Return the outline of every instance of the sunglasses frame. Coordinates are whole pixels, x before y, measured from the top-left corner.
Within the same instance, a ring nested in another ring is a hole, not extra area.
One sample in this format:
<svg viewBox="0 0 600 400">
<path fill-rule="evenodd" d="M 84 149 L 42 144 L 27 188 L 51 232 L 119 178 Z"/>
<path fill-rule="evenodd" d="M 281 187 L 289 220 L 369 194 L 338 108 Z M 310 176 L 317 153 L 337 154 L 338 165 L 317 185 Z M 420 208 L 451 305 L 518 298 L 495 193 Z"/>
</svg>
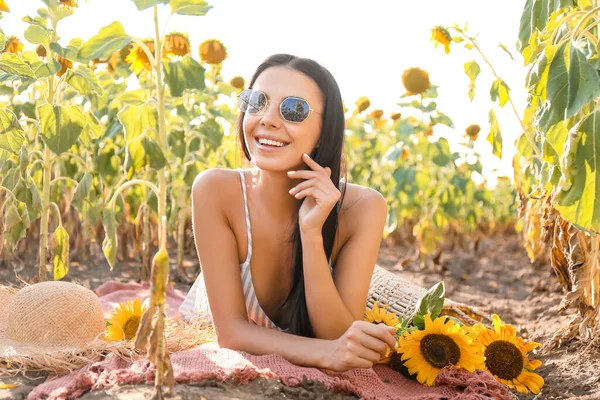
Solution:
<svg viewBox="0 0 600 400">
<path fill-rule="evenodd" d="M 292 123 L 302 123 L 306 121 L 310 116 L 312 112 L 322 116 L 322 114 L 314 110 L 306 99 L 296 96 L 288 96 L 284 98 L 281 102 L 277 102 L 273 101 L 268 98 L 267 94 L 262 91 L 258 90 L 250 89 L 244 89 L 238 96 L 238 107 L 240 101 L 244 101 L 249 108 L 249 103 L 241 98 L 244 93 L 250 93 L 248 98 L 255 92 L 262 93 L 266 100 L 264 107 L 259 110 L 258 113 L 253 114 L 243 111 L 245 113 L 252 116 L 260 116 L 268 107 L 271 102 L 279 105 L 279 112 L 282 119 L 287 122 Z M 303 101 L 308 105 L 309 111 L 307 116 L 304 120 L 300 121 L 291 121 L 285 118 L 281 109 L 281 105 L 288 99 L 295 99 Z"/>
</svg>

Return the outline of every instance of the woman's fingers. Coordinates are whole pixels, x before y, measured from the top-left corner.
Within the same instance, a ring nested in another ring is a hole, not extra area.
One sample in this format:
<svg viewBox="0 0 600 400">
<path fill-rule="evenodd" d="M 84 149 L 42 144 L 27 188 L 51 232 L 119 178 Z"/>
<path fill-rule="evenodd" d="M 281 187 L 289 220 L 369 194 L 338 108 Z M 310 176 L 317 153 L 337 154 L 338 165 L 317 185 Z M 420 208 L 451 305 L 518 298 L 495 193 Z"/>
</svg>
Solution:
<svg viewBox="0 0 600 400">
<path fill-rule="evenodd" d="M 311 157 L 307 155 L 309 154 L 304 153 L 302 158 L 303 160 L 312 170 L 317 171 L 324 171 L 324 168 L 315 161 L 310 158 Z"/>
<path fill-rule="evenodd" d="M 356 357 L 373 363 L 379 361 L 382 357 L 380 353 L 376 351 L 366 347 L 360 343 L 348 342 L 347 349 L 350 354 Z"/>
<path fill-rule="evenodd" d="M 361 343 L 364 347 L 369 349 L 378 353 L 380 358 L 386 355 L 388 347 L 385 342 L 379 339 L 369 335 L 365 334 L 359 339 Z M 395 347 L 391 347 L 392 349 Z"/>
<path fill-rule="evenodd" d="M 301 191 L 310 187 L 316 187 L 322 191 L 322 192 L 326 193 L 329 191 L 330 187 L 328 187 L 325 183 L 318 179 L 314 178 L 308 180 L 301 183 L 300 183 L 290 190 L 290 194 L 294 195 L 295 194 Z"/>
<path fill-rule="evenodd" d="M 390 348 L 395 349 L 397 344 L 395 337 L 393 336 L 392 329 L 388 326 L 381 324 L 377 325 L 369 322 L 363 321 L 356 321 L 359 322 L 363 322 L 365 323 L 360 325 L 363 332 L 386 343 Z"/>
</svg>

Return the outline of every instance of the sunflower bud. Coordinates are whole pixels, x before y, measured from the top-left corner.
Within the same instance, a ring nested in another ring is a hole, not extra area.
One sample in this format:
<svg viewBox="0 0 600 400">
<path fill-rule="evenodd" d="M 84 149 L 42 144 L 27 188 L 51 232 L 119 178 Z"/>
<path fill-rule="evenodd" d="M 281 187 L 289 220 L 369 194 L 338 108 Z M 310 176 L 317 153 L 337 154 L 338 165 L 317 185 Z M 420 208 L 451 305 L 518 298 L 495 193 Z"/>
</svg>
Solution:
<svg viewBox="0 0 600 400">
<path fill-rule="evenodd" d="M 227 50 L 225 46 L 218 40 L 214 39 L 209 39 L 200 44 L 199 49 L 199 55 L 202 61 L 206 63 L 214 65 L 217 64 L 221 64 L 227 57 Z"/>
<path fill-rule="evenodd" d="M 364 111 L 369 108 L 370 104 L 370 100 L 366 97 L 362 96 L 364 97 L 361 97 L 356 101 L 357 111 L 360 112 Z"/>
<path fill-rule="evenodd" d="M 378 119 L 382 117 L 383 115 L 383 110 L 375 109 L 377 110 L 373 110 L 369 115 L 370 118 Z"/>
<path fill-rule="evenodd" d="M 2 53 L 12 53 L 17 54 L 17 55 L 22 53 L 24 47 L 23 43 L 21 43 L 18 37 L 14 36 L 9 36 L 6 40 L 6 44 L 4 49 L 3 49 Z"/>
<path fill-rule="evenodd" d="M 245 81 L 242 77 L 238 76 L 236 76 L 230 80 L 230 85 L 235 88 L 238 89 L 243 89 L 245 85 Z"/>
<path fill-rule="evenodd" d="M 394 121 L 396 121 L 396 120 L 400 119 L 401 115 L 401 113 L 393 113 L 390 118 Z"/>
<path fill-rule="evenodd" d="M 47 51 L 45 47 L 41 44 L 36 47 L 36 53 L 39 57 L 44 58 L 47 56 Z"/>
<path fill-rule="evenodd" d="M 441 26 L 437 26 L 432 29 L 432 34 L 431 39 L 434 43 L 434 47 L 438 47 L 438 44 L 443 45 L 445 50 L 445 53 L 448 54 L 450 50 L 450 42 L 453 40 L 448 30 Z"/>
<path fill-rule="evenodd" d="M 419 68 L 409 68 L 403 72 L 402 78 L 402 82 L 409 95 L 415 95 L 423 93 L 429 88 L 430 84 L 429 77 L 427 72 Z"/>
<path fill-rule="evenodd" d="M 468 127 L 467 127 L 465 132 L 467 137 L 469 137 L 470 140 L 476 140 L 480 131 L 480 126 L 475 124 L 473 124 Z"/>
<path fill-rule="evenodd" d="M 61 65 L 61 69 L 55 74 L 60 77 L 66 73 L 67 69 L 73 67 L 73 63 L 72 61 L 57 55 L 57 60 Z"/>
<path fill-rule="evenodd" d="M 175 56 L 183 57 L 191 52 L 190 42 L 187 34 L 175 32 L 166 35 L 163 50 L 163 57 L 167 59 L 171 59 Z"/>
</svg>

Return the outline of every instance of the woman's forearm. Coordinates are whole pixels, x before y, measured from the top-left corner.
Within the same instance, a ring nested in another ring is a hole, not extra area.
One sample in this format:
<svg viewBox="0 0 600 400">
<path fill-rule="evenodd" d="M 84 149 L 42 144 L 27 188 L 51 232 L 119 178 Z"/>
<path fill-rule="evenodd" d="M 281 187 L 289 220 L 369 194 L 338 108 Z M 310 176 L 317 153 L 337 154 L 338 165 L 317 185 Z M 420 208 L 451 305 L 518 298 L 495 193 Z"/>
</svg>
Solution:
<svg viewBox="0 0 600 400">
<path fill-rule="evenodd" d="M 336 287 L 331 274 L 323 245 L 323 240 L 321 234 L 305 234 L 302 238 L 303 262 L 306 299 L 309 317 L 316 337 L 326 339 L 338 339 L 350 326 L 354 320 L 352 315 L 342 300 Z"/>
<path fill-rule="evenodd" d="M 326 368 L 331 368 L 328 355 L 332 344 L 329 340 L 310 338 L 289 334 L 272 329 L 261 327 L 247 321 L 239 321 L 228 329 L 229 333 L 224 335 L 218 335 L 219 346 L 223 347 L 247 352 L 255 355 L 278 354 L 294 364 L 307 367 Z"/>
</svg>

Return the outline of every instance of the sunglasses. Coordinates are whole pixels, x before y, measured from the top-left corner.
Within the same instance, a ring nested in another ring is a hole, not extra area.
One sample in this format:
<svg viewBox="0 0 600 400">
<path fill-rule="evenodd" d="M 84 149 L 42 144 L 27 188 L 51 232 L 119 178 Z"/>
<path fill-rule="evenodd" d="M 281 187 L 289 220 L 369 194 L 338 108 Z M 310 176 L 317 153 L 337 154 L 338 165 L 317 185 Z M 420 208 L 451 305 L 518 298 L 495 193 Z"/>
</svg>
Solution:
<svg viewBox="0 0 600 400">
<path fill-rule="evenodd" d="M 320 115 L 322 115 L 310 107 L 308 101 L 299 97 L 289 96 L 279 103 L 280 114 L 285 121 L 296 123 L 300 123 L 306 120 L 312 111 Z M 270 101 L 265 93 L 258 90 L 246 89 L 239 94 L 238 101 L 238 105 L 241 111 L 251 115 L 257 116 L 263 114 L 267 108 Z"/>
</svg>

